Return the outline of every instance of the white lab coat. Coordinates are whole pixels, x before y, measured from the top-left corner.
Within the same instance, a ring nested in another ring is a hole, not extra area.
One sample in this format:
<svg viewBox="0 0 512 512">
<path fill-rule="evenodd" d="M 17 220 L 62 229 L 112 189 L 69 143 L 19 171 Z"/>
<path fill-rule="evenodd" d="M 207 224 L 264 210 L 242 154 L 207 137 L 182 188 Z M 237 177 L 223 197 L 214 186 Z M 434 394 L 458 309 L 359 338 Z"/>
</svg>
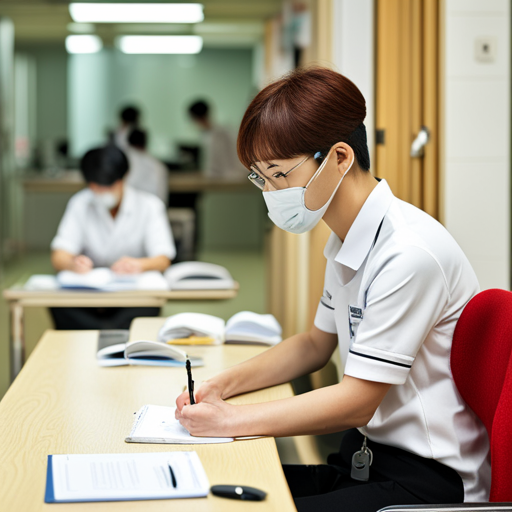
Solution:
<svg viewBox="0 0 512 512">
<path fill-rule="evenodd" d="M 243 168 L 238 158 L 236 148 L 236 141 L 234 137 L 228 129 L 220 126 L 214 126 L 210 129 L 205 131 L 203 136 L 205 153 L 204 166 L 206 175 L 210 176 L 239 178 L 242 176 Z"/>
<path fill-rule="evenodd" d="M 167 205 L 168 204 L 169 184 L 169 177 L 167 167 L 161 162 L 149 154 L 145 151 L 130 147 L 125 152 L 128 158 L 130 167 L 125 182 L 131 187 L 148 192 L 157 196 Z"/>
</svg>

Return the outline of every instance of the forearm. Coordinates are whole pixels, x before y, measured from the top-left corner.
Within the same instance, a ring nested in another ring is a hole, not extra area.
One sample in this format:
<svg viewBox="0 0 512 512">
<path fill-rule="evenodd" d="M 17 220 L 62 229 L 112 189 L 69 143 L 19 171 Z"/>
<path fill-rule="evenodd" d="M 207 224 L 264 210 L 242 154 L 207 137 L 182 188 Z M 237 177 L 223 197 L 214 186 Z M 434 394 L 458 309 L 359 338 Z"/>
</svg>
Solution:
<svg viewBox="0 0 512 512">
<path fill-rule="evenodd" d="M 52 251 L 51 257 L 51 261 L 53 266 L 57 271 L 68 270 L 72 270 L 74 262 L 75 255 L 63 250 L 57 249 Z"/>
<path fill-rule="evenodd" d="M 143 271 L 149 271 L 154 270 L 162 272 L 167 269 L 171 263 L 170 259 L 164 255 L 161 255 L 153 257 L 139 258 L 138 260 L 140 264 Z"/>
<path fill-rule="evenodd" d="M 321 346 L 313 340 L 311 333 L 307 332 L 293 336 L 255 357 L 224 371 L 210 380 L 222 390 L 222 398 L 224 399 L 247 392 L 288 382 L 300 376 L 316 371 L 325 365 L 336 346 Z"/>
<path fill-rule="evenodd" d="M 328 434 L 366 425 L 371 418 L 370 411 L 364 410 L 360 405 L 349 399 L 341 393 L 341 385 L 334 385 L 290 398 L 266 403 L 250 405 L 236 406 L 236 416 L 230 428 L 232 436 L 243 436 L 262 435 L 276 437 Z"/>
<path fill-rule="evenodd" d="M 366 425 L 370 420 L 389 389 L 391 384 L 367 381 L 351 377 L 345 376 L 341 383 L 320 389 L 291 398 L 265 403 L 250 405 L 232 405 L 221 400 L 205 401 L 195 405 L 184 406 L 181 411 L 177 410 L 176 417 L 191 434 L 197 436 L 207 436 L 232 437 L 260 435 L 276 437 L 302 435 L 312 435 L 336 432 Z"/>
</svg>

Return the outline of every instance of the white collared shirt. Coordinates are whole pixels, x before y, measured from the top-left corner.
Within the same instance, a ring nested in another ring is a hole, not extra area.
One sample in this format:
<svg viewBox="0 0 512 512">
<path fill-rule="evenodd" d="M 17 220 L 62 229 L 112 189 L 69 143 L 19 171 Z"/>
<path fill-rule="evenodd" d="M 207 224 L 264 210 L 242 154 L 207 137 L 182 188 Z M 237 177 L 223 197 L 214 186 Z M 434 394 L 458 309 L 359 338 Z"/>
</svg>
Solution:
<svg viewBox="0 0 512 512">
<path fill-rule="evenodd" d="M 166 204 L 168 203 L 169 185 L 169 174 L 166 166 L 161 162 L 145 151 L 130 147 L 124 151 L 129 160 L 129 171 L 125 180 L 126 184 L 136 189 L 145 191 L 157 196 Z"/>
<path fill-rule="evenodd" d="M 96 267 L 109 267 L 123 256 L 138 258 L 165 255 L 171 260 L 177 255 L 165 206 L 160 199 L 149 193 L 137 190 L 125 185 L 121 204 L 115 219 L 107 209 L 95 201 L 93 192 L 89 189 L 84 189 L 73 196 L 69 201 L 55 237 L 50 248 L 64 250 L 74 255 L 83 254 L 91 258 Z"/>
<path fill-rule="evenodd" d="M 321 330 L 338 335 L 340 353 L 346 374 L 361 379 L 393 384 L 368 425 L 360 430 L 371 440 L 404 449 L 426 458 L 432 458 L 456 470 L 464 481 L 465 501 L 488 501 L 490 485 L 489 444 L 486 431 L 482 423 L 463 401 L 454 384 L 450 368 L 450 351 L 455 325 L 465 305 L 479 290 L 477 278 L 462 250 L 443 226 L 424 212 L 394 197 L 387 183 L 383 180 L 374 189 L 360 211 L 343 242 L 332 232 L 324 251 L 327 261 L 324 293 L 318 307 L 315 324 Z"/>
<path fill-rule="evenodd" d="M 203 133 L 203 138 L 205 153 L 204 163 L 205 171 L 205 175 L 215 177 L 232 177 L 236 178 L 240 176 L 240 171 L 246 171 L 241 164 L 237 155 L 236 144 L 236 140 L 228 129 L 217 125 L 215 125 Z"/>
</svg>

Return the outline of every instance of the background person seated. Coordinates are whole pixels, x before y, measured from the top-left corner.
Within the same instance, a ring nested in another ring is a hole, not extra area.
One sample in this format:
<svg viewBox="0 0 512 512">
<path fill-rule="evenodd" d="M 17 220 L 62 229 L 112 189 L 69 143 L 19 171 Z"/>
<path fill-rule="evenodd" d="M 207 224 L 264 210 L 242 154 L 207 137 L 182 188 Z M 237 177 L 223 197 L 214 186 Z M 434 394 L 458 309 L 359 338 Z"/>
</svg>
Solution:
<svg viewBox="0 0 512 512">
<path fill-rule="evenodd" d="M 238 179 L 241 175 L 239 171 L 243 169 L 238 159 L 236 148 L 236 140 L 228 129 L 218 125 L 213 122 L 209 104 L 203 100 L 199 100 L 190 105 L 188 111 L 191 118 L 203 133 L 203 140 L 205 153 L 204 162 L 204 173 L 209 176 L 223 177 L 230 176 Z"/>
<path fill-rule="evenodd" d="M 147 132 L 139 129 L 133 129 L 128 138 L 129 147 L 126 152 L 129 162 L 129 171 L 126 180 L 126 184 L 140 190 L 144 190 L 157 196 L 166 204 L 168 204 L 169 186 L 169 174 L 166 166 L 147 152 Z"/>
<path fill-rule="evenodd" d="M 77 193 L 70 199 L 52 244 L 52 263 L 57 271 L 66 270 L 82 273 L 86 273 L 94 267 L 109 267 L 117 273 L 130 274 L 153 270 L 163 271 L 169 266 L 176 253 L 174 242 L 165 206 L 159 198 L 146 192 L 137 190 L 124 184 L 123 179 L 128 170 L 128 160 L 120 149 L 112 145 L 87 151 L 81 162 L 81 169 L 88 188 Z M 57 329 L 95 329 L 128 328 L 132 319 L 138 316 L 155 316 L 159 314 L 159 308 L 52 308 L 51 312 Z"/>
<path fill-rule="evenodd" d="M 120 123 L 114 134 L 113 143 L 123 150 L 126 150 L 128 146 L 128 137 L 132 130 L 138 127 L 140 118 L 140 110 L 136 106 L 128 105 L 120 110 L 119 117 Z"/>
</svg>

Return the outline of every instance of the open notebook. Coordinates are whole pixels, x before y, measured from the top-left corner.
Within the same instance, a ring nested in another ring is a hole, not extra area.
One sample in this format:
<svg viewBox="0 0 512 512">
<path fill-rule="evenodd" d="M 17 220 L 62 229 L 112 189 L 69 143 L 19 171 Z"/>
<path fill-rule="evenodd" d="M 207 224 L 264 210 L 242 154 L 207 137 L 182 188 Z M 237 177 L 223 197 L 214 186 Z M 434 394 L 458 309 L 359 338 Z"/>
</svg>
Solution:
<svg viewBox="0 0 512 512">
<path fill-rule="evenodd" d="M 170 266 L 164 273 L 166 279 L 171 290 L 196 290 L 219 289 L 234 289 L 234 281 L 228 270 L 220 265 L 204 262 L 181 262 Z"/>
<path fill-rule="evenodd" d="M 168 287 L 166 280 L 160 272 L 154 271 L 145 272 L 138 274 L 118 274 L 107 268 L 96 268 L 85 274 L 80 274 L 69 271 L 62 271 L 57 274 L 57 281 L 62 289 L 85 289 L 105 291 L 144 290 L 166 290 Z"/>
<path fill-rule="evenodd" d="M 112 344 L 100 334 L 98 345 L 97 359 L 99 366 L 109 367 L 116 366 L 136 365 L 149 366 L 175 366 L 184 367 L 187 359 L 190 359 L 192 367 L 203 365 L 203 360 L 199 357 L 189 357 L 186 352 L 170 345 L 158 341 L 140 340 L 124 343 L 125 342 L 116 343 L 116 336 L 111 337 Z"/>
<path fill-rule="evenodd" d="M 125 441 L 131 443 L 185 444 L 211 444 L 232 442 L 234 438 L 196 437 L 192 436 L 175 418 L 175 407 L 171 407 L 151 405 L 144 405 L 136 414 L 132 429 Z"/>
<path fill-rule="evenodd" d="M 82 274 L 69 271 L 60 271 L 57 276 L 49 275 L 34 275 L 29 278 L 24 287 L 26 290 L 41 291 L 45 291 L 62 289 L 73 290 L 86 290 L 111 292 L 116 291 L 149 290 L 167 290 L 168 286 L 167 282 L 163 275 L 159 272 L 155 271 L 144 272 L 140 274 L 117 274 L 107 268 L 96 268 L 87 273 Z"/>
<path fill-rule="evenodd" d="M 212 315 L 197 313 L 181 313 L 168 317 L 158 334 L 158 341 L 171 343 L 177 339 L 182 343 L 188 338 L 211 338 L 210 344 L 233 343 L 275 345 L 281 341 L 281 327 L 273 315 L 268 314 L 263 315 L 247 311 L 243 311 L 236 314 L 225 323 L 223 319 Z"/>
</svg>

